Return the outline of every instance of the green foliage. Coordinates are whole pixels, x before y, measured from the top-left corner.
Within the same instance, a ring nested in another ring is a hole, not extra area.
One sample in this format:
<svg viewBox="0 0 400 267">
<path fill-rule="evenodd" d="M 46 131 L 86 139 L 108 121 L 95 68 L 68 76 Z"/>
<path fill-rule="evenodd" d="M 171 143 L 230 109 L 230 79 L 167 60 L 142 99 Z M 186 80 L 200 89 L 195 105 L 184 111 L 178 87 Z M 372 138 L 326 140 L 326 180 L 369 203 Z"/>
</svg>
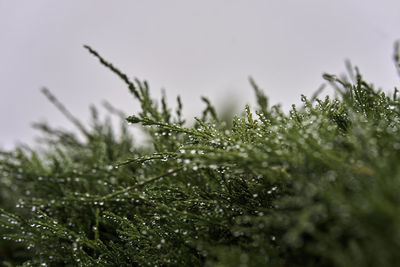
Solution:
<svg viewBox="0 0 400 267">
<path fill-rule="evenodd" d="M 356 69 L 349 67 L 349 79 L 326 74 L 324 78 L 335 88 L 338 97 L 312 98 L 301 97 L 303 105 L 286 114 L 277 106 L 269 106 L 268 99 L 251 78 L 250 82 L 255 90 L 258 106 L 255 110 L 246 105 L 243 115 L 234 117 L 232 126 L 219 119 L 216 110 L 207 98 L 202 98 L 207 107 L 192 126 L 186 126 L 182 116 L 182 103 L 178 96 L 176 113 L 168 109 L 164 95 L 159 104 L 150 97 L 148 83 L 137 80 L 133 81 L 89 47 L 84 46 L 105 66 L 121 78 L 141 105 L 141 112 L 122 121 L 120 134 L 115 133 L 109 120 L 100 121 L 96 109 L 92 107 L 92 124 L 88 128 L 74 118 L 48 90 L 43 90 L 50 100 L 76 125 L 84 139 L 71 132 L 61 131 L 44 124 L 35 125 L 44 133 L 45 150 L 37 151 L 24 147 L 0 154 L 0 233 L 3 238 L 0 244 L 0 256 L 5 266 L 197 266 L 395 266 L 400 264 L 400 141 L 400 105 L 397 88 L 392 96 L 388 96 L 365 81 Z M 147 147 L 137 146 L 128 130 L 127 122 L 141 124 L 152 143 Z M 127 116 L 108 104 L 106 109 L 122 118 Z"/>
</svg>

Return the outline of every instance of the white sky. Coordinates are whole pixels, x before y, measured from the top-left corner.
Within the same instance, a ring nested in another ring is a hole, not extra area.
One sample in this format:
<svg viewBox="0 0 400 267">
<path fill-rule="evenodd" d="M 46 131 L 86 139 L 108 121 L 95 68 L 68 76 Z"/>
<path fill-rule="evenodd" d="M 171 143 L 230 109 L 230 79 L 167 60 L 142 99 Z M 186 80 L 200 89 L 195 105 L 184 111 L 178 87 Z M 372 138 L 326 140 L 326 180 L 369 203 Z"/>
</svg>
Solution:
<svg viewBox="0 0 400 267">
<path fill-rule="evenodd" d="M 130 76 L 148 80 L 154 97 L 159 97 L 161 88 L 166 88 L 169 103 L 175 105 L 176 94 L 182 95 L 185 116 L 191 117 L 199 113 L 203 107 L 200 96 L 207 96 L 217 105 L 235 104 L 240 108 L 247 103 L 254 103 L 254 94 L 247 80 L 250 74 L 270 97 L 272 104 L 281 103 L 286 107 L 299 102 L 300 94 L 311 95 L 323 82 L 321 76 L 322 72 L 335 73 L 345 72 L 344 61 L 346 57 L 359 67 L 366 78 L 387 92 L 400 84 L 392 60 L 394 40 L 400 39 L 400 1 L 314 0 L 291 1 L 221 0 L 190 1 L 186 0 L 133 0 L 127 1 L 91 0 L 83 1 L 25 0 L 0 0 L 0 148 L 12 148 L 16 142 L 31 143 L 36 132 L 29 126 L 32 122 L 46 120 L 54 126 L 72 128 L 71 124 L 52 106 L 40 92 L 41 87 L 46 86 L 65 104 L 72 113 L 86 122 L 89 117 L 89 104 L 100 105 L 104 99 L 131 114 L 138 110 L 138 103 L 130 96 L 126 87 L 116 76 L 99 64 L 81 45 L 88 44 Z"/>
</svg>

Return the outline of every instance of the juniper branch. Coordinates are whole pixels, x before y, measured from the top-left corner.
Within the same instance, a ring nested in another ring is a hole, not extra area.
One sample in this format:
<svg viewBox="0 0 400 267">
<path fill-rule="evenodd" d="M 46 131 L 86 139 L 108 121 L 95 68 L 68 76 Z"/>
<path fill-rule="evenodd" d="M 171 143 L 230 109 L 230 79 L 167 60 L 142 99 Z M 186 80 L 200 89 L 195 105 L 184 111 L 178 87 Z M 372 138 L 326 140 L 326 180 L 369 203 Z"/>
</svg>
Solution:
<svg viewBox="0 0 400 267">
<path fill-rule="evenodd" d="M 127 75 L 122 72 L 111 63 L 107 61 L 102 57 L 100 56 L 98 52 L 93 49 L 89 46 L 88 45 L 84 45 L 84 49 L 85 48 L 93 55 L 97 58 L 99 59 L 100 63 L 109 69 L 116 74 L 127 84 L 129 89 L 135 96 L 139 101 L 142 99 L 135 85 L 129 79 Z"/>
<path fill-rule="evenodd" d="M 168 172 L 162 174 L 154 177 L 141 183 L 136 184 L 123 189 L 112 193 L 100 198 L 100 200 L 107 200 L 119 195 L 123 194 L 132 190 L 140 188 L 146 186 L 146 185 L 165 177 L 177 172 L 183 169 L 183 167 L 179 167 L 168 171 Z"/>
<path fill-rule="evenodd" d="M 41 91 L 48 98 L 51 103 L 55 105 L 58 110 L 69 120 L 83 133 L 86 137 L 91 138 L 91 136 L 85 128 L 78 119 L 73 116 L 68 110 L 47 88 L 43 87 Z"/>
</svg>

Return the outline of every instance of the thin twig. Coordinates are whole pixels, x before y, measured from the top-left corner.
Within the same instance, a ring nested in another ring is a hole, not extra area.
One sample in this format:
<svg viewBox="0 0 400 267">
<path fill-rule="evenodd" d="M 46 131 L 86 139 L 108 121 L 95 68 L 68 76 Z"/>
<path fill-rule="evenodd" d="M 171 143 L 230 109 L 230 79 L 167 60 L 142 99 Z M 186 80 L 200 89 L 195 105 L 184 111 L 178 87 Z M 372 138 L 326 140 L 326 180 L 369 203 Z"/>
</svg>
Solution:
<svg viewBox="0 0 400 267">
<path fill-rule="evenodd" d="M 136 184 L 128 187 L 119 191 L 109 194 L 101 198 L 104 199 L 102 200 L 108 199 L 135 189 L 138 188 L 142 187 L 146 185 L 162 178 L 177 172 L 184 168 L 182 167 L 174 169 L 155 177 L 141 183 Z"/>
<path fill-rule="evenodd" d="M 82 132 L 85 136 L 90 138 L 91 136 L 77 118 L 75 118 L 57 98 L 45 87 L 44 86 L 41 90 L 44 95 L 48 98 L 51 103 L 55 105 L 58 110 Z"/>
<path fill-rule="evenodd" d="M 127 84 L 129 89 L 135 96 L 139 101 L 142 99 L 140 94 L 136 87 L 133 83 L 134 82 L 130 81 L 127 75 L 123 73 L 111 63 L 107 61 L 102 57 L 100 56 L 98 52 L 93 49 L 89 46 L 88 45 L 84 45 L 84 49 L 85 48 L 94 56 L 99 59 L 100 63 L 109 69 L 116 74 Z"/>
</svg>

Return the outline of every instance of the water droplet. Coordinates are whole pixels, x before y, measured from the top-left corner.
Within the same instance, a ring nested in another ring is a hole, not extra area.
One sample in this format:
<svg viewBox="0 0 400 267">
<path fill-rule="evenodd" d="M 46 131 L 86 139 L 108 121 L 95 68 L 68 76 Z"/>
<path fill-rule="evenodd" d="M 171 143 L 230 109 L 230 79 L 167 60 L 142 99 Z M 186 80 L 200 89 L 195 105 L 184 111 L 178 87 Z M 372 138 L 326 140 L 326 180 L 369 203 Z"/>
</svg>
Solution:
<svg viewBox="0 0 400 267">
<path fill-rule="evenodd" d="M 214 170 L 218 168 L 218 166 L 214 164 L 209 165 L 209 168 L 214 169 Z"/>
</svg>

